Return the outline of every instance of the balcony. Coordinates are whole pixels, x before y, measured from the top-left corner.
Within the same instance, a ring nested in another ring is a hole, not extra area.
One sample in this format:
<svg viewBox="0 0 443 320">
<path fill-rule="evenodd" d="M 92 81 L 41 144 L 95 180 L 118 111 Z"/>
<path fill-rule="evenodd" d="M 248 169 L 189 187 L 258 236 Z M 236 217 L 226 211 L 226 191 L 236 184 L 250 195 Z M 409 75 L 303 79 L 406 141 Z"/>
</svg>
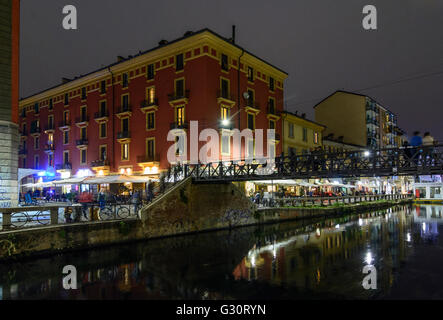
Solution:
<svg viewBox="0 0 443 320">
<path fill-rule="evenodd" d="M 109 117 L 109 112 L 107 111 L 103 111 L 101 112 L 97 112 L 94 114 L 94 118 L 97 123 L 108 121 Z"/>
<path fill-rule="evenodd" d="M 79 116 L 81 117 L 76 117 L 75 122 L 77 127 L 83 127 L 88 125 L 89 120 L 89 116 Z"/>
<path fill-rule="evenodd" d="M 71 170 L 72 168 L 72 164 L 68 162 L 60 164 L 56 164 L 55 169 L 58 170 Z"/>
<path fill-rule="evenodd" d="M 158 154 L 154 154 L 156 155 L 147 155 L 137 156 L 137 163 L 140 165 L 152 165 L 157 164 L 158 166 L 160 159 L 160 155 Z"/>
<path fill-rule="evenodd" d="M 173 122 L 170 124 L 170 128 L 171 130 L 178 129 L 187 129 L 189 128 L 189 124 L 186 122 Z"/>
<path fill-rule="evenodd" d="M 377 119 L 375 118 L 367 117 L 366 122 L 369 125 L 379 126 L 379 123 Z"/>
<path fill-rule="evenodd" d="M 33 127 L 32 129 L 31 127 L 30 133 L 31 135 L 36 136 L 40 135 L 41 133 L 41 128 L 39 127 Z"/>
<path fill-rule="evenodd" d="M 281 113 L 282 112 L 278 111 L 275 105 L 272 105 L 268 103 L 267 107 L 267 111 L 268 117 L 271 116 L 275 118 L 279 118 L 279 117 Z"/>
<path fill-rule="evenodd" d="M 188 101 L 190 94 L 190 90 L 186 90 L 183 92 L 176 92 L 169 94 L 168 95 L 168 100 L 170 104 L 188 103 Z"/>
<path fill-rule="evenodd" d="M 118 108 L 116 114 L 118 118 L 126 117 L 127 116 L 131 116 L 132 114 L 132 107 L 129 105 L 125 105 L 127 106 L 122 106 Z"/>
<path fill-rule="evenodd" d="M 84 148 L 88 146 L 88 139 L 78 139 L 80 140 L 76 140 L 76 146 L 79 148 Z"/>
<path fill-rule="evenodd" d="M 22 139 L 26 139 L 28 134 L 27 131 L 28 130 L 20 130 L 19 135 L 20 133 L 20 138 Z"/>
<path fill-rule="evenodd" d="M 71 121 L 69 120 L 64 120 L 59 122 L 59 129 L 63 131 L 69 130 L 71 125 Z"/>
<path fill-rule="evenodd" d="M 47 134 L 54 133 L 55 129 L 55 125 L 52 123 L 49 124 L 45 126 L 45 131 L 43 131 Z"/>
<path fill-rule="evenodd" d="M 235 103 L 236 96 L 228 93 L 227 91 L 223 90 L 218 90 L 217 93 L 217 101 L 219 104 L 222 103 L 226 104 L 232 107 L 233 105 L 234 107 Z"/>
<path fill-rule="evenodd" d="M 246 109 L 250 109 L 251 111 L 255 111 L 257 114 L 260 110 L 260 106 L 257 101 L 249 99 L 247 100 L 246 101 Z"/>
<path fill-rule="evenodd" d="M 50 154 L 54 153 L 55 149 L 55 145 L 53 144 L 46 144 L 45 147 L 45 153 Z"/>
<path fill-rule="evenodd" d="M 103 160 L 97 159 L 99 160 L 96 160 L 92 162 L 91 163 L 91 168 L 100 168 L 109 167 L 110 165 L 110 164 L 109 160 Z"/>
<path fill-rule="evenodd" d="M 131 133 L 128 131 L 117 132 L 117 139 L 120 143 L 125 142 L 129 142 L 131 138 Z"/>
<path fill-rule="evenodd" d="M 140 106 L 141 111 L 144 113 L 145 113 L 152 110 L 158 110 L 158 98 L 153 98 L 155 99 L 145 100 L 141 101 Z"/>
<path fill-rule="evenodd" d="M 219 127 L 219 129 L 232 130 L 234 129 L 234 125 L 233 120 L 232 120 L 227 123 L 228 124 L 223 124 L 223 121 L 219 121 L 218 129 Z"/>
</svg>

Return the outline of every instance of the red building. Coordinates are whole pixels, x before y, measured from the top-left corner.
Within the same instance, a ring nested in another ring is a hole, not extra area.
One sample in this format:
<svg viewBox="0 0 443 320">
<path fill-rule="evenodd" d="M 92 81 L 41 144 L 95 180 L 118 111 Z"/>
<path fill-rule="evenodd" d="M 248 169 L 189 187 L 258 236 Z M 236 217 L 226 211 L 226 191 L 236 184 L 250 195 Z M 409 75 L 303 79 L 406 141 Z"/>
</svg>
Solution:
<svg viewBox="0 0 443 320">
<path fill-rule="evenodd" d="M 281 118 L 279 114 L 283 109 L 283 84 L 287 74 L 235 44 L 232 40 L 224 38 L 209 30 L 205 29 L 197 32 L 188 32 L 181 38 L 170 42 L 162 40 L 156 48 L 127 58 L 119 57 L 117 62 L 104 68 L 74 79 L 64 79 L 63 83 L 20 101 L 20 118 L 21 138 L 20 167 L 46 169 L 53 167 L 59 172 L 69 172 L 74 176 L 84 169 L 90 169 L 97 174 L 122 173 L 156 174 L 169 166 L 166 153 L 174 141 L 167 141 L 168 132 L 172 129 L 177 129 L 177 135 L 184 132 L 189 136 L 189 121 L 198 121 L 200 131 L 210 127 L 221 133 L 220 146 L 224 154 L 232 152 L 232 128 L 238 128 L 265 129 L 274 127 L 276 131 L 275 152 L 281 154 Z M 220 120 L 230 119 L 229 123 Z"/>
</svg>

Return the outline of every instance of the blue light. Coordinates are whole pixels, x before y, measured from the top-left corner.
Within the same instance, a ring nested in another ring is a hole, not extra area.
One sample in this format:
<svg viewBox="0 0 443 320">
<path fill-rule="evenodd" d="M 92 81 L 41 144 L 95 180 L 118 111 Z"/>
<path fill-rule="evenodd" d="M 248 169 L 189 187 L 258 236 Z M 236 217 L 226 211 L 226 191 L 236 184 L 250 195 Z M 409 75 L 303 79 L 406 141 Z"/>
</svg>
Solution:
<svg viewBox="0 0 443 320">
<path fill-rule="evenodd" d="M 38 176 L 41 177 L 42 177 L 46 176 L 46 172 L 42 171 L 40 172 L 38 172 Z"/>
</svg>

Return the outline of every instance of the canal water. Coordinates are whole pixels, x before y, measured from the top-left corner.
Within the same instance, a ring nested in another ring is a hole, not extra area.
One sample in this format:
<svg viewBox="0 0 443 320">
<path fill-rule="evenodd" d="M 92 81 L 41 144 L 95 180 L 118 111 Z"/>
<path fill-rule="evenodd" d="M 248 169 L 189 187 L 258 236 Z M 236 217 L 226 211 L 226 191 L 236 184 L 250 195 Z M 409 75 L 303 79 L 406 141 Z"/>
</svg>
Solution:
<svg viewBox="0 0 443 320">
<path fill-rule="evenodd" d="M 443 241 L 439 234 L 443 231 L 443 206 L 405 206 L 367 213 L 336 218 L 275 224 L 148 241 L 93 250 L 65 254 L 18 263 L 0 265 L 0 299 L 221 299 L 443 299 Z M 75 265 L 78 275 L 78 289 L 66 291 L 62 285 L 62 268 L 67 265 Z M 366 275 L 362 269 L 369 264 L 376 269 L 377 289 L 365 289 L 362 284 Z"/>
</svg>

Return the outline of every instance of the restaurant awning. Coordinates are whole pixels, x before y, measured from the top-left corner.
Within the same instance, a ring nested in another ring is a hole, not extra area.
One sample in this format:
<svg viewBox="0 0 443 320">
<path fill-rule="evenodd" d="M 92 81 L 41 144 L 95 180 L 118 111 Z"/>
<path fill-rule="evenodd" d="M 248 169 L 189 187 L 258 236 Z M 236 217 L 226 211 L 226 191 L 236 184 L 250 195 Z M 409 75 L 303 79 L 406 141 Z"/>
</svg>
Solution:
<svg viewBox="0 0 443 320">
<path fill-rule="evenodd" d="M 127 183 L 146 183 L 150 181 L 152 182 L 154 181 L 158 181 L 158 179 L 156 179 L 146 176 L 139 176 L 119 175 L 109 175 L 111 176 L 93 177 L 87 178 L 86 180 L 81 183 L 86 184 L 106 184 Z"/>
<path fill-rule="evenodd" d="M 39 183 L 31 183 L 22 185 L 22 187 L 29 188 L 43 188 L 50 187 L 54 186 L 53 182 L 41 182 Z"/>
<path fill-rule="evenodd" d="M 265 180 L 251 181 L 256 184 L 260 184 L 273 185 L 271 184 L 278 185 L 298 185 L 298 184 L 295 180 L 291 180 L 290 179 L 286 180 Z"/>
<path fill-rule="evenodd" d="M 56 185 L 72 185 L 84 183 L 82 182 L 87 179 L 86 178 L 86 177 L 83 177 L 79 178 L 71 178 L 62 180 L 54 181 L 53 183 Z"/>
</svg>

